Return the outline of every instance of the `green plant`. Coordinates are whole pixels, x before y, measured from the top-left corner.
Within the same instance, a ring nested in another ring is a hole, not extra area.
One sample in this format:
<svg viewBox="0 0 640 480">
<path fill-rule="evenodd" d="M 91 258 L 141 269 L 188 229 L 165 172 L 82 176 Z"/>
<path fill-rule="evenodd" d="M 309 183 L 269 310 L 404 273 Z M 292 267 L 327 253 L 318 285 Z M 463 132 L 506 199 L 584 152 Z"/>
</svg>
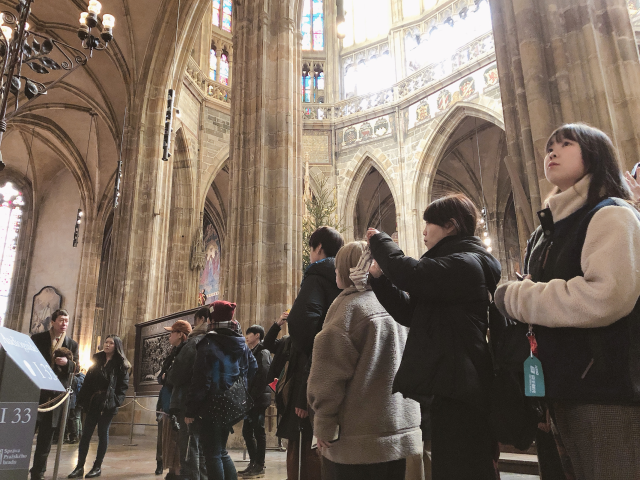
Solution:
<svg viewBox="0 0 640 480">
<path fill-rule="evenodd" d="M 327 178 L 322 178 L 318 183 L 318 190 L 315 195 L 307 195 L 304 201 L 306 213 L 303 219 L 303 272 L 310 265 L 310 253 L 309 240 L 314 231 L 318 228 L 324 226 L 328 226 L 334 228 L 340 232 L 343 231 L 342 224 L 337 215 L 337 203 L 335 197 L 335 193 L 336 189 L 327 187 Z"/>
</svg>

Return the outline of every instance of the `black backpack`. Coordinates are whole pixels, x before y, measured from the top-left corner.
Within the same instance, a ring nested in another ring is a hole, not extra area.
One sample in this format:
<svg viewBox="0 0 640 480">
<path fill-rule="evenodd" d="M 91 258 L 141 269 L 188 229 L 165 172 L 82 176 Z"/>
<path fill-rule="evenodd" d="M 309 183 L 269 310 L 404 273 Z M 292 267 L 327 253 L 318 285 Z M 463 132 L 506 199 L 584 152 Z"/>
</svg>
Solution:
<svg viewBox="0 0 640 480">
<path fill-rule="evenodd" d="M 530 352 L 527 336 L 528 325 L 504 317 L 492 300 L 497 286 L 482 260 L 478 258 L 485 275 L 485 280 L 492 299 L 488 307 L 489 344 L 493 362 L 493 376 L 490 397 L 490 421 L 496 440 L 502 444 L 513 446 L 520 450 L 527 450 L 535 440 L 538 420 L 541 415 L 541 408 L 538 400 L 526 397 L 524 393 L 524 374 L 523 365 Z"/>
</svg>

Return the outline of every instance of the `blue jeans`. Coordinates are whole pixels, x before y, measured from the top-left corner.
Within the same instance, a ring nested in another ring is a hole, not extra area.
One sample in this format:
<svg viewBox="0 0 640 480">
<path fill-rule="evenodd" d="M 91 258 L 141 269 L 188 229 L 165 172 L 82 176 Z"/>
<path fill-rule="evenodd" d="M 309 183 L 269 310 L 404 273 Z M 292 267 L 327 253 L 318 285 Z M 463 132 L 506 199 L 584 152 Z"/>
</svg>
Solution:
<svg viewBox="0 0 640 480">
<path fill-rule="evenodd" d="M 98 428 L 98 446 L 96 458 L 94 463 L 94 467 L 100 468 L 108 447 L 109 432 L 109 428 L 114 415 L 113 413 L 102 413 L 89 411 L 86 416 L 83 431 L 79 445 L 79 449 L 77 467 L 83 467 L 85 463 L 89 448 L 90 440 L 97 425 Z"/>
<path fill-rule="evenodd" d="M 204 419 L 200 421 L 198 418 L 197 422 L 201 422 L 200 429 L 200 439 L 206 462 L 208 480 L 237 480 L 237 472 L 235 466 L 226 449 L 226 445 L 230 431 L 230 427 L 221 425 L 212 421 Z"/>
</svg>

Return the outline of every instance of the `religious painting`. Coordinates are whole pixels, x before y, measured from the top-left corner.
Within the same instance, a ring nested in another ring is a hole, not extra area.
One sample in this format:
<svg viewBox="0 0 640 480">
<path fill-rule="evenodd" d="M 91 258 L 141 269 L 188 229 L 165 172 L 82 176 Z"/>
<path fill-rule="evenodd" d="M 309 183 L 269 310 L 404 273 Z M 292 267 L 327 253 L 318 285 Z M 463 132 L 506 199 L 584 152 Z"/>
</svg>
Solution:
<svg viewBox="0 0 640 480">
<path fill-rule="evenodd" d="M 353 127 L 348 127 L 344 132 L 344 142 L 346 145 L 350 145 L 354 144 L 357 140 L 357 132 L 355 128 Z"/>
<path fill-rule="evenodd" d="M 430 116 L 430 107 L 427 99 L 423 99 L 420 103 L 416 111 L 416 121 L 419 122 L 428 119 Z"/>
<path fill-rule="evenodd" d="M 54 312 L 62 307 L 62 296 L 53 286 L 46 286 L 39 291 L 33 298 L 30 326 L 29 331 L 31 335 L 49 330 L 51 325 L 51 317 Z"/>
<path fill-rule="evenodd" d="M 382 136 L 389 132 L 389 123 L 387 119 L 383 117 L 377 120 L 374 128 L 376 137 L 377 136 Z"/>
<path fill-rule="evenodd" d="M 470 76 L 461 81 L 459 88 L 460 95 L 462 99 L 466 99 L 475 93 L 475 80 Z"/>
<path fill-rule="evenodd" d="M 452 100 L 452 96 L 450 92 L 446 89 L 444 89 L 438 94 L 437 101 L 437 106 L 440 111 L 442 111 L 446 110 L 449 106 Z"/>
<path fill-rule="evenodd" d="M 206 297 L 206 304 L 209 304 L 218 299 L 219 293 L 220 271 L 220 255 L 221 249 L 220 240 L 210 217 L 205 214 L 203 228 L 204 235 L 203 242 L 206 256 L 204 269 L 202 270 L 200 278 L 198 292 L 203 293 Z"/>
<path fill-rule="evenodd" d="M 165 332 L 158 335 L 142 339 L 142 350 L 140 370 L 140 383 L 156 383 L 164 360 L 169 354 L 172 348 L 169 342 L 169 332 Z"/>
<path fill-rule="evenodd" d="M 371 124 L 368 122 L 364 122 L 360 127 L 360 136 L 361 140 L 366 140 L 372 138 L 373 134 L 373 130 Z"/>
<path fill-rule="evenodd" d="M 484 75 L 485 87 L 489 87 L 497 84 L 499 80 L 498 74 L 497 65 L 494 64 L 485 70 Z"/>
</svg>

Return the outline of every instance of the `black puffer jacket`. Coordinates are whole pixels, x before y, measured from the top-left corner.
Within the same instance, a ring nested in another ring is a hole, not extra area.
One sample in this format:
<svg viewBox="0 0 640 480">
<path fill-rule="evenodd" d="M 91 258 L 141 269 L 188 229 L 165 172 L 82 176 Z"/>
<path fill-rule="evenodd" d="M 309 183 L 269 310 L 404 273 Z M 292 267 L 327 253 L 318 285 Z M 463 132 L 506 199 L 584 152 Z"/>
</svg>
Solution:
<svg viewBox="0 0 640 480">
<path fill-rule="evenodd" d="M 115 414 L 120 406 L 124 403 L 126 392 L 128 390 L 129 376 L 129 368 L 125 367 L 121 359 L 116 354 L 109 363 L 106 360 L 106 355 L 103 351 L 93 355 L 93 364 L 87 372 L 82 388 L 78 394 L 77 403 L 82 407 L 85 412 L 101 412 Z"/>
<path fill-rule="evenodd" d="M 335 260 L 332 256 L 311 264 L 305 271 L 298 295 L 295 300 L 287 319 L 290 335 L 294 346 L 308 357 L 310 357 L 313 349 L 314 337 L 321 331 L 329 307 L 341 291 L 336 285 Z"/>
<path fill-rule="evenodd" d="M 482 245 L 478 237 L 447 236 L 418 260 L 406 256 L 388 235 L 381 233 L 372 237 L 370 243 L 372 254 L 386 275 L 370 281 L 378 299 L 395 320 L 410 329 L 401 364 L 394 381 L 393 390 L 418 401 L 423 401 L 434 394 L 459 400 L 483 408 L 488 406 L 488 391 L 492 375 L 492 366 L 489 348 L 486 340 L 488 296 L 482 265 L 494 275 L 493 282 L 497 283 L 501 273 L 500 264 Z"/>
<path fill-rule="evenodd" d="M 258 343 L 251 351 L 257 363 L 257 371 L 251 382 L 249 382 L 249 392 L 254 402 L 254 409 L 257 411 L 263 411 L 267 409 L 271 403 L 271 392 L 267 380 L 271 364 L 271 355 L 268 349 L 262 343 Z"/>
</svg>

